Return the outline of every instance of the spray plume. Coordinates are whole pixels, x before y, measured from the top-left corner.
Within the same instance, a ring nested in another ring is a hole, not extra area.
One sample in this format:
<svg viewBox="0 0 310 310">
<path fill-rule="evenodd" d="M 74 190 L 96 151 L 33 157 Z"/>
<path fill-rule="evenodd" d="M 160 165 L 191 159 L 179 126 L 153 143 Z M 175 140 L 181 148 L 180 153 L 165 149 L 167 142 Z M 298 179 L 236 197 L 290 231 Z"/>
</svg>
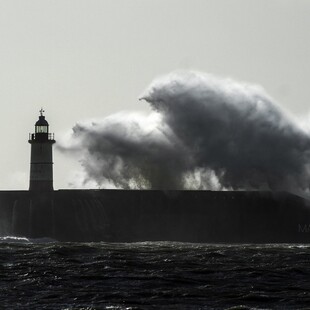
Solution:
<svg viewBox="0 0 310 310">
<path fill-rule="evenodd" d="M 77 124 L 74 128 L 69 143 L 60 145 L 59 150 L 79 153 L 85 172 L 85 182 L 92 180 L 100 186 L 111 184 L 118 188 L 189 189 L 258 189 L 304 191 L 309 191 L 310 153 L 310 136 L 258 86 L 251 85 L 196 72 L 171 73 L 154 81 L 141 97 L 142 102 L 148 102 L 153 110 L 149 115 L 120 113 L 90 124 Z"/>
</svg>

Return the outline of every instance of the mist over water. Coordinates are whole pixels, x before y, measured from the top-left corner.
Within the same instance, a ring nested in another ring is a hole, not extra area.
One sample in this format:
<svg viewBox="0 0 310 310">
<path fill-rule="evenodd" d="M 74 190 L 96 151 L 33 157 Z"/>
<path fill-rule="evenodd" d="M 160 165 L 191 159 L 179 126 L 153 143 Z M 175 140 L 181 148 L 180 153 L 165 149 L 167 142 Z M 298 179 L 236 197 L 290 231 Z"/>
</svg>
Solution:
<svg viewBox="0 0 310 310">
<path fill-rule="evenodd" d="M 91 123 L 80 123 L 74 126 L 70 139 L 58 146 L 59 150 L 73 154 L 78 154 L 85 172 L 83 183 L 91 181 L 103 187 L 108 184 L 120 188 L 183 189 L 249 189 L 284 190 L 299 192 L 309 192 L 310 135 L 259 86 L 238 82 L 231 79 L 222 79 L 208 74 L 196 72 L 179 72 L 170 74 L 153 81 L 141 97 L 141 104 L 149 103 L 153 111 L 148 115 L 122 112 Z"/>
</svg>

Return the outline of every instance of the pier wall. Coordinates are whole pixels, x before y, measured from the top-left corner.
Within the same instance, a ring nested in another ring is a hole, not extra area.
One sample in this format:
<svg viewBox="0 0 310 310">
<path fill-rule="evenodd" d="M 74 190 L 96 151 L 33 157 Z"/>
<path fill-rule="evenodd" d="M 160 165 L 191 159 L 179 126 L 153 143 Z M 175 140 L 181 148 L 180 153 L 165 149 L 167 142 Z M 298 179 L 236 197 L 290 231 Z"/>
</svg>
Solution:
<svg viewBox="0 0 310 310">
<path fill-rule="evenodd" d="M 0 235 L 5 236 L 10 235 L 37 238 L 47 237 L 62 241 L 97 241 L 120 242 L 155 241 L 170 241 L 220 243 L 272 243 L 276 242 L 299 243 L 310 243 L 310 205 L 308 201 L 300 197 L 284 192 L 254 192 L 236 191 L 232 192 L 202 191 L 105 190 L 59 190 L 47 192 L 17 191 L 0 191 Z"/>
</svg>

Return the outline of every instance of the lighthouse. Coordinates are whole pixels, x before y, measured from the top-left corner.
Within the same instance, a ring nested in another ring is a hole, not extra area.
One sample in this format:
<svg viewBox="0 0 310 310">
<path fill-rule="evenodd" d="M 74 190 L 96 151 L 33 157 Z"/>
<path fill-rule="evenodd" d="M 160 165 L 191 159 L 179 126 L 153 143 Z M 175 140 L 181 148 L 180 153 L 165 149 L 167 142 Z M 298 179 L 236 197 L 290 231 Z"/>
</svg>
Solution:
<svg viewBox="0 0 310 310">
<path fill-rule="evenodd" d="M 28 141 L 31 145 L 30 175 L 30 180 L 29 191 L 53 191 L 53 160 L 52 147 L 55 142 L 53 133 L 49 133 L 49 125 L 43 114 L 44 111 L 41 107 L 39 119 L 35 124 L 35 132 L 29 134 L 29 139 Z"/>
</svg>

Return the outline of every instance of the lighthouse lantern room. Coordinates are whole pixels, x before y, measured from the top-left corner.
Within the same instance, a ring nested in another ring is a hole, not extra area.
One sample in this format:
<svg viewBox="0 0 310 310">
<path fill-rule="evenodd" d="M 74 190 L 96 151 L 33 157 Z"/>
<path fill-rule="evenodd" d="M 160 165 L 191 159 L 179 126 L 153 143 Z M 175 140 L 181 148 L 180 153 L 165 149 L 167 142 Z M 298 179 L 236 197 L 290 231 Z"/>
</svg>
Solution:
<svg viewBox="0 0 310 310">
<path fill-rule="evenodd" d="M 35 124 L 35 133 L 29 134 L 29 139 L 28 141 L 31 145 L 31 151 L 30 174 L 30 181 L 29 190 L 34 191 L 53 191 L 53 160 L 52 147 L 55 142 L 53 133 L 49 133 L 49 125 L 43 114 L 45 112 L 41 107 L 39 119 Z"/>
</svg>

